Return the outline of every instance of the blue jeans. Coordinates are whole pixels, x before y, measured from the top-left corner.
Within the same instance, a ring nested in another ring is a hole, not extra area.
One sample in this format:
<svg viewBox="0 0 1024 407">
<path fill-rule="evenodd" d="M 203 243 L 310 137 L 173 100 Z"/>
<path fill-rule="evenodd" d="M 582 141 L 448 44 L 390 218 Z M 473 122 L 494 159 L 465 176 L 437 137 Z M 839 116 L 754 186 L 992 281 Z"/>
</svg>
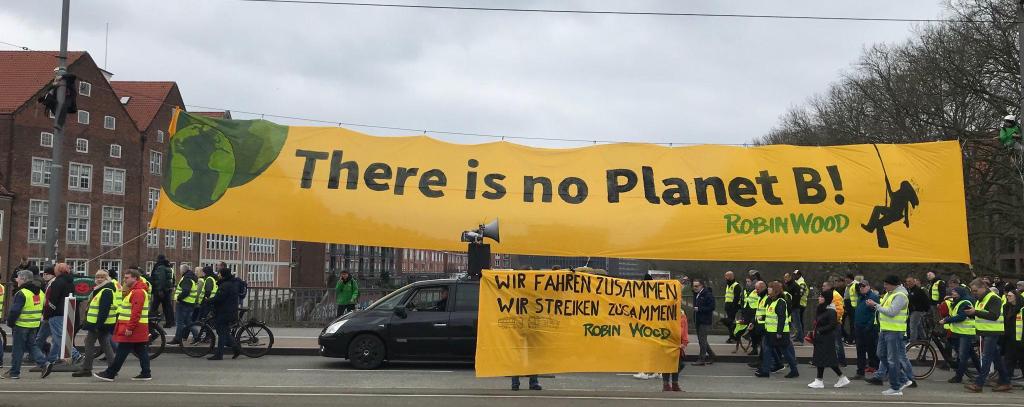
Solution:
<svg viewBox="0 0 1024 407">
<path fill-rule="evenodd" d="M 795 333 L 795 339 L 797 342 L 804 343 L 805 334 L 803 318 L 805 307 L 798 306 L 793 308 L 792 313 L 792 320 L 793 330 Z"/>
<path fill-rule="evenodd" d="M 837 334 L 835 338 L 837 357 L 838 362 L 842 365 L 847 365 L 847 359 L 845 353 L 845 347 L 844 340 L 842 336 Z M 841 329 L 841 327 L 837 327 L 837 329 Z"/>
<path fill-rule="evenodd" d="M 855 325 L 856 348 L 857 360 L 857 375 L 864 375 L 865 369 L 869 367 L 877 370 L 879 364 L 877 356 L 878 332 L 878 327 L 873 325 Z"/>
<path fill-rule="evenodd" d="M 192 318 L 196 307 L 192 304 L 189 304 L 178 302 L 175 308 L 176 331 L 173 340 L 176 341 L 182 341 L 188 338 L 187 327 L 194 322 Z"/>
<path fill-rule="evenodd" d="M 225 347 L 230 347 L 234 349 L 238 346 L 234 343 L 234 339 L 230 334 L 230 326 L 236 321 L 228 321 L 217 319 L 215 321 L 215 327 L 218 338 L 218 345 L 215 351 L 215 356 L 223 357 Z"/>
<path fill-rule="evenodd" d="M 12 333 L 13 343 L 11 367 L 10 371 L 12 375 L 20 375 L 20 370 L 26 349 L 26 344 L 29 348 L 29 351 L 33 358 L 40 367 L 44 364 L 37 361 L 44 360 L 45 357 L 34 339 L 37 333 L 37 329 L 14 327 Z"/>
<path fill-rule="evenodd" d="M 529 386 L 532 387 L 539 386 L 539 379 L 537 375 L 530 375 L 529 378 Z M 520 376 L 513 376 L 511 379 L 512 387 L 518 388 L 520 385 Z"/>
<path fill-rule="evenodd" d="M 904 332 L 881 331 L 879 338 L 878 354 L 880 365 L 877 377 L 882 379 L 886 374 L 889 380 L 890 388 L 898 391 L 903 384 L 913 379 L 913 373 L 912 368 L 906 354 L 906 343 Z"/>
<path fill-rule="evenodd" d="M 764 337 L 763 346 L 763 357 L 761 369 L 761 373 L 770 373 L 772 368 L 782 363 L 781 360 L 776 361 L 776 353 L 780 353 L 788 364 L 791 373 L 798 373 L 797 363 L 795 355 L 795 350 L 791 341 L 789 341 L 788 334 L 784 334 L 785 344 L 780 346 L 775 345 L 776 334 L 770 333 L 766 333 Z"/>
<path fill-rule="evenodd" d="M 995 369 L 999 376 L 998 384 L 1010 384 L 1010 377 L 1004 360 L 1002 356 L 1001 347 L 999 344 L 1000 335 L 981 335 L 981 344 L 983 352 L 981 359 L 981 368 L 976 376 L 976 385 L 983 386 L 988 376 L 989 371 L 993 364 Z"/>
<path fill-rule="evenodd" d="M 63 326 L 64 316 L 55 316 L 46 320 L 46 324 L 51 338 L 51 346 L 50 351 L 46 359 L 47 362 L 53 363 L 57 361 L 61 353 L 61 343 L 64 332 L 63 331 Z M 76 359 L 80 356 L 77 348 L 73 347 L 72 348 L 71 358 Z"/>
<path fill-rule="evenodd" d="M 960 335 L 958 334 L 953 336 L 958 339 L 958 362 L 954 378 L 962 379 L 968 367 L 967 360 L 971 361 L 975 370 L 980 372 L 981 368 L 977 353 L 973 352 L 973 347 L 975 336 L 967 335 Z"/>
<path fill-rule="evenodd" d="M 104 372 L 111 377 L 116 377 L 126 360 L 129 353 L 133 353 L 140 360 L 141 374 L 145 376 L 151 375 L 150 366 L 150 360 L 148 350 L 148 343 L 120 343 L 116 352 L 116 355 L 113 361 L 109 361 L 110 364 Z"/>
</svg>

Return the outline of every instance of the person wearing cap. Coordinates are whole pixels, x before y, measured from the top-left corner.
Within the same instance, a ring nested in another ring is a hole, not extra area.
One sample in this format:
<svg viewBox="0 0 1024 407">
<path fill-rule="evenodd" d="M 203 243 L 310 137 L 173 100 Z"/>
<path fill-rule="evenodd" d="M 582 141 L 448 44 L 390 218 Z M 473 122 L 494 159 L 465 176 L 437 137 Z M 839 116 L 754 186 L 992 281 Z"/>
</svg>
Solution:
<svg viewBox="0 0 1024 407">
<path fill-rule="evenodd" d="M 858 291 L 857 305 L 854 309 L 854 332 L 856 343 L 857 367 L 855 379 L 862 379 L 868 374 L 873 373 L 877 370 L 879 363 L 877 355 L 877 346 L 879 330 L 874 311 L 866 304 L 868 300 L 876 302 L 880 301 L 878 294 L 873 291 L 866 280 L 855 283 L 855 287 Z"/>
<path fill-rule="evenodd" d="M 1004 331 L 1004 317 L 1002 313 L 1002 298 L 997 294 L 991 291 L 988 283 L 975 279 L 969 284 L 979 300 L 976 307 L 965 309 L 966 314 L 975 318 L 975 328 L 981 339 L 980 347 L 983 352 L 981 359 L 981 366 L 978 372 L 989 372 L 993 366 L 998 375 L 998 382 L 993 391 L 998 392 L 1008 392 L 1012 390 L 1010 379 L 1001 350 L 1000 339 Z M 980 393 L 987 378 L 987 374 L 979 374 L 975 379 L 975 383 L 965 385 L 965 390 L 969 392 Z"/>
<path fill-rule="evenodd" d="M 913 385 L 913 381 L 906 379 L 914 376 L 906 352 L 906 342 L 905 337 L 909 315 L 909 302 L 907 290 L 903 287 L 899 278 L 894 275 L 889 275 L 883 280 L 887 295 L 878 303 L 870 300 L 865 303 L 877 311 L 880 331 L 880 346 L 878 350 L 880 365 L 886 366 L 889 380 L 889 388 L 881 393 L 887 396 L 902 396 L 904 389 Z"/>
<path fill-rule="evenodd" d="M 1015 115 L 1009 115 L 1005 116 L 999 132 L 999 140 L 1005 147 L 1014 149 L 1019 152 L 1024 152 L 1024 145 L 1022 145 L 1022 138 L 1020 126 Z"/>
<path fill-rule="evenodd" d="M 230 269 L 225 266 L 219 270 L 220 276 L 216 295 L 212 300 L 214 316 L 214 323 L 218 338 L 218 343 L 214 355 L 207 360 L 223 360 L 224 348 L 230 346 L 234 351 L 233 358 L 237 358 L 240 354 L 241 350 L 239 346 L 230 335 L 230 326 L 238 319 L 239 305 L 239 282 L 233 275 Z"/>
</svg>

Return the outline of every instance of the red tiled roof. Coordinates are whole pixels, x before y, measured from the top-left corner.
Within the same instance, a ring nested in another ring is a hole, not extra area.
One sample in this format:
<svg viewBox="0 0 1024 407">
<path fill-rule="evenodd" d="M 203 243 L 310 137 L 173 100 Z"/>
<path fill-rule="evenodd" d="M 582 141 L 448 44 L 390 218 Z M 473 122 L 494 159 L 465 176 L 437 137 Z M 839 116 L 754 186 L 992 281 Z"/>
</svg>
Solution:
<svg viewBox="0 0 1024 407">
<path fill-rule="evenodd" d="M 119 98 L 130 97 L 128 103 L 124 105 L 128 113 L 135 123 L 138 129 L 143 131 L 148 128 L 164 103 L 168 94 L 175 84 L 174 82 L 156 81 L 112 81 L 111 85 Z"/>
<path fill-rule="evenodd" d="M 58 66 L 57 51 L 0 51 L 0 113 L 12 113 L 27 102 L 49 82 L 54 78 L 54 68 Z M 69 66 L 79 59 L 85 52 L 68 52 L 68 59 L 67 63 Z"/>
<path fill-rule="evenodd" d="M 220 119 L 230 119 L 230 113 L 226 111 L 203 111 L 197 112 L 189 111 L 188 113 L 190 114 Z"/>
</svg>

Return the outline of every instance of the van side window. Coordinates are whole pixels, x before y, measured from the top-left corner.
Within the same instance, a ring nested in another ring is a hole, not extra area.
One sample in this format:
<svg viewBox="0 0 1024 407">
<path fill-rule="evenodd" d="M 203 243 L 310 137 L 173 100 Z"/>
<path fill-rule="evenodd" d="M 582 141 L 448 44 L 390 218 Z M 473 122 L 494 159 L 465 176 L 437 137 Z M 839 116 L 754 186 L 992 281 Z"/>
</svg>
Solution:
<svg viewBox="0 0 1024 407">
<path fill-rule="evenodd" d="M 464 311 L 470 311 L 474 312 L 478 311 L 479 299 L 479 284 L 459 284 L 458 286 L 455 303 L 455 312 Z"/>
<path fill-rule="evenodd" d="M 374 309 L 379 310 L 390 311 L 394 309 L 400 305 L 407 296 L 408 292 L 409 291 L 405 290 L 394 293 L 388 297 L 386 297 L 378 302 L 372 305 L 369 309 Z"/>
<path fill-rule="evenodd" d="M 412 296 L 406 306 L 409 311 L 424 312 L 446 312 L 448 308 L 449 288 L 446 286 L 422 287 Z"/>
</svg>

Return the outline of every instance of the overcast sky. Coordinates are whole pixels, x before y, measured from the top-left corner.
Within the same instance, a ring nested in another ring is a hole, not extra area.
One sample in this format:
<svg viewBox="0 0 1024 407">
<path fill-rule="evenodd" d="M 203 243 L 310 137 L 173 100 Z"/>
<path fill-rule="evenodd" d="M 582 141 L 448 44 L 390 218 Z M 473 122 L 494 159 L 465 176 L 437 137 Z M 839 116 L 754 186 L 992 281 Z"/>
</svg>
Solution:
<svg viewBox="0 0 1024 407">
<path fill-rule="evenodd" d="M 103 65 L 105 23 L 111 24 L 106 66 L 116 80 L 170 80 L 178 82 L 186 104 L 387 126 L 532 137 L 687 143 L 744 143 L 769 131 L 787 109 L 822 91 L 852 65 L 865 47 L 882 42 L 901 42 L 913 35 L 914 23 L 810 21 L 716 18 L 533 14 L 248 3 L 231 0 L 120 1 L 72 0 L 69 48 L 88 51 Z M 939 0 L 777 1 L 552 1 L 368 0 L 380 2 L 577 9 L 920 18 L 937 18 L 945 13 Z M 60 0 L 0 0 L 0 40 L 44 51 L 59 47 Z M 492 141 L 476 137 L 434 135 L 445 140 L 469 143 Z M 583 143 L 516 141 L 540 146 L 577 146 Z M 407 135 L 411 132 L 351 128 L 375 134 Z"/>
</svg>

